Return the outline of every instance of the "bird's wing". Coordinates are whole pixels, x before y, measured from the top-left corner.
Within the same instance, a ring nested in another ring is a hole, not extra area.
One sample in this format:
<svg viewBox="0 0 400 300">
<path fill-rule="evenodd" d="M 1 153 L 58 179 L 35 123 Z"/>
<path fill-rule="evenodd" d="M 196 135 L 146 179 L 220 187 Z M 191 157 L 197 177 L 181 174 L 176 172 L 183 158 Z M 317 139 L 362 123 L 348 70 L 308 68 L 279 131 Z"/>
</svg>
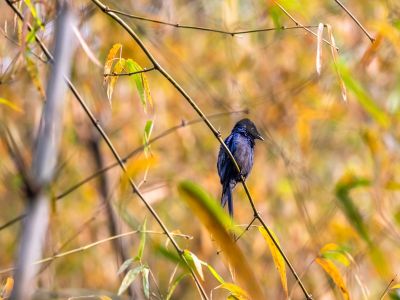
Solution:
<svg viewBox="0 0 400 300">
<path fill-rule="evenodd" d="M 232 179 L 234 178 L 235 171 L 234 166 L 228 154 L 223 146 L 221 144 L 220 148 L 217 165 L 218 173 L 220 177 L 221 184 L 227 183 Z M 234 137 L 235 136 L 231 135 L 226 138 L 225 143 L 232 154 L 235 152 L 235 148 Z"/>
</svg>

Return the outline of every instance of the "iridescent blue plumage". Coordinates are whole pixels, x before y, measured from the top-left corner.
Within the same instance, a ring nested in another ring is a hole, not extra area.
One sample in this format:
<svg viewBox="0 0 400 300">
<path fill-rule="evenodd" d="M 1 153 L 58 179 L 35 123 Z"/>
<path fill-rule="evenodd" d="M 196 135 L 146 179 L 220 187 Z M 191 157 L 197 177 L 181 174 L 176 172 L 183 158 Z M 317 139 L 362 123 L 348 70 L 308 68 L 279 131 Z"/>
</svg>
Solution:
<svg viewBox="0 0 400 300">
<path fill-rule="evenodd" d="M 263 140 L 253 122 L 248 119 L 243 119 L 236 123 L 230 135 L 225 139 L 225 143 L 231 152 L 239 166 L 243 177 L 246 179 L 252 168 L 253 164 L 255 139 Z M 222 190 L 221 205 L 224 207 L 227 203 L 230 215 L 233 216 L 233 211 L 232 190 L 241 179 L 241 178 L 234 164 L 225 149 L 221 145 L 218 158 L 217 166 L 218 172 L 222 186 Z"/>
</svg>

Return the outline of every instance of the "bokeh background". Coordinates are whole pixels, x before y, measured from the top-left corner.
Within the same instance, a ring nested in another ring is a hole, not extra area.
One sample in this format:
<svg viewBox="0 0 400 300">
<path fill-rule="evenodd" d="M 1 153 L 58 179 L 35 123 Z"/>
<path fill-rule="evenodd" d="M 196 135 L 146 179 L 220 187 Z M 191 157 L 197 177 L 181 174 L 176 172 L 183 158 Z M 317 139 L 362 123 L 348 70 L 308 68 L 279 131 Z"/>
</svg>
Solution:
<svg viewBox="0 0 400 300">
<path fill-rule="evenodd" d="M 319 1 L 279 1 L 295 19 L 315 32 L 319 23 L 330 24 L 339 51 L 337 65 L 341 78 L 337 74 L 329 45 L 322 42 L 322 70 L 319 76 L 316 71 L 317 38 L 301 28 L 269 31 L 234 35 L 180 28 L 124 17 L 159 62 L 196 102 L 206 115 L 225 113 L 210 119 L 225 138 L 236 121 L 244 117 L 252 119 L 267 140 L 256 144 L 254 168 L 247 182 L 260 214 L 271 228 L 315 299 L 341 299 L 342 293 L 315 260 L 324 246 L 333 243 L 336 253 L 329 257 L 337 267 L 353 299 L 379 299 L 400 269 L 400 176 L 399 114 L 400 110 L 400 5 L 395 0 L 371 1 L 348 0 L 343 2 L 376 40 L 373 44 L 351 18 L 333 0 Z M 171 84 L 156 71 L 146 72 L 153 103 L 144 110 L 135 86 L 128 77 L 118 78 L 110 106 L 104 83 L 103 68 L 108 52 L 115 43 L 122 44 L 122 57 L 131 58 L 144 68 L 151 68 L 151 63 L 124 29 L 89 1 L 71 1 L 81 36 L 100 65 L 94 63 L 75 36 L 71 79 L 111 138 L 117 150 L 123 155 L 142 145 L 145 125 L 148 120 L 153 120 L 152 138 L 183 122 L 198 119 L 196 113 Z M 178 129 L 152 144 L 148 156 L 142 151 L 127 162 L 129 172 L 170 230 L 191 236 L 192 240 L 176 237 L 180 245 L 214 267 L 225 280 L 234 281 L 211 236 L 178 194 L 177 187 L 182 180 L 194 180 L 218 201 L 221 191 L 216 165 L 219 143 L 203 122 Z M 53 201 L 44 257 L 86 245 L 110 236 L 110 220 L 104 203 L 108 201 L 115 212 L 117 229 L 121 232 L 139 228 L 146 217 L 148 230 L 160 233 L 160 228 L 131 189 L 118 167 L 101 179 L 92 180 L 58 201 Z M 34 42 L 26 44 L 27 33 L 23 23 L 19 25 L 7 3 L 1 0 L 0 97 L 13 103 L 0 104 L 0 121 L 13 130 L 26 163 L 30 165 L 42 108 L 49 69 L 39 48 Z M 271 1 L 105 1 L 109 7 L 142 17 L 187 25 L 234 31 L 293 26 L 293 22 Z M 115 297 L 122 279 L 116 272 L 122 263 L 111 241 L 53 261 L 40 272 L 37 299 L 67 299 L 71 297 L 102 294 Z M 114 162 L 113 156 L 98 135 L 72 94 L 68 92 L 57 175 L 48 192 L 52 197 L 57 196 L 104 165 Z M 166 252 L 174 250 L 162 234 L 148 233 L 142 261 L 151 269 L 150 288 L 154 299 L 167 295 L 172 279 L 185 271 Z M 269 299 L 285 299 L 279 277 L 267 245 L 257 228 L 252 227 L 238 242 Z M 0 144 L 0 218 L 2 225 L 25 211 L 26 197 L 20 176 L 3 140 Z M 0 270 L 14 266 L 22 225 L 18 222 L 0 231 Z M 51 1 L 31 1 L 45 27 L 37 31 L 47 46 L 52 47 L 56 5 Z M 234 193 L 235 223 L 245 226 L 252 218 L 252 211 L 242 187 L 238 185 Z M 200 296 L 188 275 L 177 286 L 172 299 L 194 299 Z M 139 247 L 140 235 L 123 237 L 123 247 L 130 256 L 135 256 Z M 302 299 L 302 293 L 288 272 L 289 291 L 293 299 Z M 220 284 L 206 269 L 204 287 L 209 292 Z M 16 1 L 28 21 L 35 22 L 31 12 L 23 1 Z M 214 299 L 225 299 L 229 293 L 218 288 L 212 292 Z M 342 99 L 341 79 L 347 88 L 347 102 Z M 13 272 L 2 272 L 0 278 L 4 281 Z M 394 290 L 384 297 L 399 298 Z M 326 27 L 323 37 L 331 41 Z"/>
</svg>

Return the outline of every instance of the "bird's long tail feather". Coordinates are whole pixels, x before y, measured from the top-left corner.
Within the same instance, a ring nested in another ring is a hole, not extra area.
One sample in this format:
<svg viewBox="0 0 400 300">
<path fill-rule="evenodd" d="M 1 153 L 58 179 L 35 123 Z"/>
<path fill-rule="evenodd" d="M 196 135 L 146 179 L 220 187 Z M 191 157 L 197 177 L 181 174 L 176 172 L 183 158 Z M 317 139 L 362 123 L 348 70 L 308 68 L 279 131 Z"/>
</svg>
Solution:
<svg viewBox="0 0 400 300">
<path fill-rule="evenodd" d="M 226 204 L 228 204 L 228 210 L 231 217 L 233 217 L 233 207 L 232 194 L 232 190 L 234 186 L 230 183 L 223 185 L 222 197 L 221 198 L 221 203 L 222 207 L 225 207 Z"/>
</svg>

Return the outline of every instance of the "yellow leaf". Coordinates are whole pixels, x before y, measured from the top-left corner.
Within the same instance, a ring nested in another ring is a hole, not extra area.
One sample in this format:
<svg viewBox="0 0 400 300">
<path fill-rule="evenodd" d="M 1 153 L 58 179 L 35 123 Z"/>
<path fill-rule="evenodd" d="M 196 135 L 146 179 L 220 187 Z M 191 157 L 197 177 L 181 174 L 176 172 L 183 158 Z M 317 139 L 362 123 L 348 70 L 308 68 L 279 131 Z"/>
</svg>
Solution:
<svg viewBox="0 0 400 300">
<path fill-rule="evenodd" d="M 237 279 L 242 288 L 248 293 L 251 299 L 265 299 L 265 298 L 252 269 L 247 261 L 245 256 L 226 228 L 228 227 L 231 222 L 230 218 L 224 211 L 217 201 L 205 192 L 200 186 L 188 181 L 185 181 L 179 184 L 179 192 L 183 199 L 188 205 L 194 213 L 204 225 L 220 248 L 222 253 L 228 262 L 230 268 L 234 270 Z"/>
<path fill-rule="evenodd" d="M 117 80 L 119 76 L 111 76 L 111 78 L 107 86 L 107 93 L 108 99 L 111 106 L 111 100 L 114 87 Z M 124 69 L 126 60 L 122 58 L 118 60 L 114 67 L 113 72 L 117 74 L 121 73 Z"/>
<path fill-rule="evenodd" d="M 18 112 L 23 112 L 23 110 L 18 106 L 12 102 L 6 99 L 2 98 L 0 98 L 0 104 L 3 104 L 8 107 Z"/>
<path fill-rule="evenodd" d="M 4 298 L 8 298 L 10 295 L 12 291 L 14 283 L 14 281 L 12 277 L 8 277 L 2 291 L 2 295 L 0 295 Z"/>
<path fill-rule="evenodd" d="M 109 74 L 111 70 L 114 60 L 119 50 L 120 51 L 122 49 L 122 45 L 118 43 L 116 44 L 114 44 L 112 48 L 110 50 L 107 56 L 107 58 L 104 67 L 104 74 Z M 105 77 L 105 82 L 107 79 L 107 77 Z"/>
<path fill-rule="evenodd" d="M 316 261 L 325 271 L 331 278 L 334 282 L 340 289 L 345 300 L 350 300 L 350 295 L 348 291 L 344 281 L 339 271 L 335 265 L 331 262 L 330 261 L 323 258 L 317 258 Z"/>
<path fill-rule="evenodd" d="M 232 283 L 225 282 L 216 288 L 220 288 L 228 290 L 234 297 L 240 300 L 247 300 L 251 299 L 249 296 L 243 289 L 236 285 Z"/>
<path fill-rule="evenodd" d="M 102 300 L 111 300 L 113 299 L 107 296 L 99 296 L 99 299 Z"/>
<path fill-rule="evenodd" d="M 393 290 L 396 289 L 400 289 L 400 283 L 394 285 L 389 289 Z"/>
<path fill-rule="evenodd" d="M 287 298 L 288 296 L 288 291 L 287 282 L 286 271 L 285 262 L 282 256 L 271 238 L 267 231 L 261 226 L 258 226 L 259 230 L 263 236 L 267 243 L 274 261 L 275 266 L 277 269 L 279 273 L 281 281 L 282 286 L 286 295 Z M 278 240 L 275 234 L 270 230 L 272 237 L 276 240 L 279 246 L 279 244 Z"/>
</svg>

